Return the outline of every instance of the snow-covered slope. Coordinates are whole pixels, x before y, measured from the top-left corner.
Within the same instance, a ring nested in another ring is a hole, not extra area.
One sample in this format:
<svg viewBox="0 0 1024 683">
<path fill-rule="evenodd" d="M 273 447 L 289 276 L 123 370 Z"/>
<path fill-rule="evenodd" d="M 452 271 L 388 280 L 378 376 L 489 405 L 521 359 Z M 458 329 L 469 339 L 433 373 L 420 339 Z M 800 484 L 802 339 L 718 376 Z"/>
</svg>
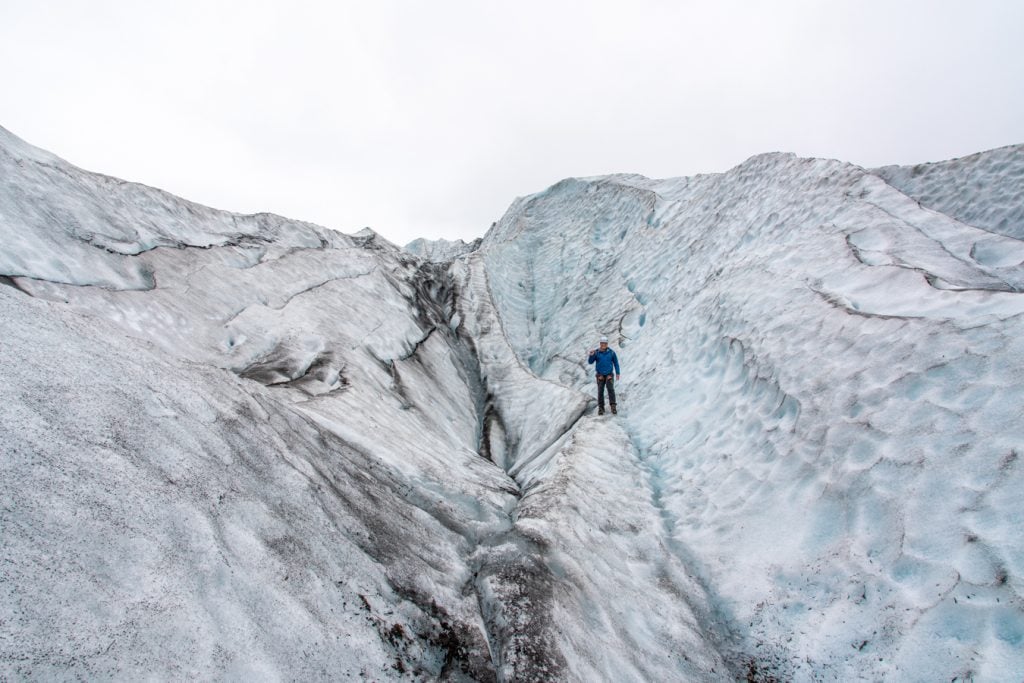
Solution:
<svg viewBox="0 0 1024 683">
<path fill-rule="evenodd" d="M 0 130 L 0 294 L 2 508 L 0 678 L 659 680 L 1009 679 L 1024 668 L 1024 545 L 1019 537 L 1022 433 L 1024 243 L 945 205 L 928 210 L 871 172 L 838 162 L 765 154 L 725 174 L 660 181 L 630 175 L 567 181 L 515 203 L 479 246 L 422 243 L 403 252 L 368 230 L 351 236 L 271 215 L 243 216 L 192 204 L 157 190 L 85 172 Z M 601 332 L 610 335 L 623 363 L 619 416 L 596 417 L 585 354 Z"/>
</svg>

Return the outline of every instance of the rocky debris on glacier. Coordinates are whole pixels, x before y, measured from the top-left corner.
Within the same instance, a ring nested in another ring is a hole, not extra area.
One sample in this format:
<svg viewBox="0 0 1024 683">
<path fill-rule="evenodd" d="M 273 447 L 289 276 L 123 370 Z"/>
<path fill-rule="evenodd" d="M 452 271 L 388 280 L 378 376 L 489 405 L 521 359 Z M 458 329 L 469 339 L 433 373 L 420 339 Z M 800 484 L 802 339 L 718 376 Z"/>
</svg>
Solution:
<svg viewBox="0 0 1024 683">
<path fill-rule="evenodd" d="M 764 154 L 724 174 L 659 181 L 635 176 L 571 179 L 516 202 L 480 244 L 396 247 L 368 230 L 350 236 L 272 215 L 242 216 L 200 207 L 157 190 L 84 172 L 0 130 L 3 357 L 4 628 L 0 629 L 0 669 L 6 677 L 538 680 L 1004 679 L 1022 668 L 1020 497 L 1023 244 L 1005 229 L 1019 213 L 1010 181 L 952 206 L 936 188 L 972 172 L 1005 179 L 1024 168 L 1020 147 L 948 163 L 924 191 L 900 183 L 897 171 Z M 619 417 L 596 419 L 584 354 L 599 333 L 609 334 L 623 361 Z"/>
</svg>

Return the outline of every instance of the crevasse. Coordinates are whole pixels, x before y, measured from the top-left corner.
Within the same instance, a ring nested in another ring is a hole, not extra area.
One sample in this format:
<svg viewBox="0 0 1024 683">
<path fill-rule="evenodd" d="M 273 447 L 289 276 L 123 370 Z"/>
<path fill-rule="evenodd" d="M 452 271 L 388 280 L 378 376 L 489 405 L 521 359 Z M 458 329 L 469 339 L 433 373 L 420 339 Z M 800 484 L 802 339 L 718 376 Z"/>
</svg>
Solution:
<svg viewBox="0 0 1024 683">
<path fill-rule="evenodd" d="M 1021 209 L 1010 199 L 1023 162 L 1019 146 L 935 166 L 916 187 L 897 169 L 866 170 L 839 162 L 763 154 L 724 174 L 658 181 L 632 175 L 568 180 L 516 202 L 478 245 L 418 244 L 415 257 L 368 231 L 350 236 L 272 215 L 244 216 L 205 208 L 153 189 L 85 172 L 0 130 L 1 318 L 3 483 L 3 585 L 7 586 L 0 669 L 6 677 L 533 680 L 1004 679 L 1022 667 L 1019 522 L 1022 245 L 1011 228 Z M 619 416 L 596 418 L 585 354 L 599 334 L 610 335 L 623 363 Z M 984 173 L 988 183 L 971 202 L 941 199 L 963 173 Z"/>
</svg>

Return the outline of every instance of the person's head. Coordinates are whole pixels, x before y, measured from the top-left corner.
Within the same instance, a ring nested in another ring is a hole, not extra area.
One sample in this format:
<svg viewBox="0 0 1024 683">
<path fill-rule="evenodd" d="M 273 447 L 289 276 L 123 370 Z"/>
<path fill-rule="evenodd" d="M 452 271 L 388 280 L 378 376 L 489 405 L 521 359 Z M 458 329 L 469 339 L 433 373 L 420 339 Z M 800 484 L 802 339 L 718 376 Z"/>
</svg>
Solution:
<svg viewBox="0 0 1024 683">
<path fill-rule="evenodd" d="M 599 346 L 602 351 L 608 348 L 608 336 L 601 336 L 599 340 Z"/>
</svg>

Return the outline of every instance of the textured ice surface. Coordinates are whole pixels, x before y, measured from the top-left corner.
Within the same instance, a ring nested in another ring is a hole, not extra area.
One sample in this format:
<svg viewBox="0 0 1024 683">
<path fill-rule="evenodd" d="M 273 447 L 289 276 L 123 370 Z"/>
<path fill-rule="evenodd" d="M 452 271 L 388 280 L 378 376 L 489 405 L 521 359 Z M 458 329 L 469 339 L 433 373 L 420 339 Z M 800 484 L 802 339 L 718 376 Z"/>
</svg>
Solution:
<svg viewBox="0 0 1024 683">
<path fill-rule="evenodd" d="M 1021 528 L 1024 243 L 991 223 L 1020 213 L 1001 170 L 1019 168 L 1019 148 L 996 167 L 1000 150 L 944 165 L 942 183 L 983 172 L 1004 206 L 980 189 L 955 205 L 919 197 L 890 171 L 776 154 L 756 157 L 726 174 L 658 181 L 630 175 L 567 181 L 516 202 L 475 251 L 427 242 L 403 251 L 368 230 L 351 236 L 273 216 L 240 216 L 195 205 L 157 190 L 87 173 L 0 130 L 0 304 L 2 499 L 0 678 L 77 678 L 569 680 L 1011 680 L 1024 669 Z M 595 417 L 587 355 L 599 334 L 609 334 L 622 362 L 618 416 Z"/>
<path fill-rule="evenodd" d="M 907 166 L 887 166 L 872 171 L 926 207 L 949 215 L 963 222 L 1003 235 L 1024 239 L 1024 145 L 1012 145 L 948 161 Z"/>
<path fill-rule="evenodd" d="M 1024 670 L 1023 542 L 1009 531 L 1022 521 L 1018 499 L 1024 492 L 1024 352 L 1020 264 L 977 258 L 979 246 L 997 243 L 1002 253 L 1020 253 L 1021 242 L 971 227 L 918 203 L 858 167 L 838 162 L 765 154 L 725 174 L 663 181 L 627 176 L 567 181 L 517 202 L 487 238 L 481 251 L 504 328 L 523 363 L 541 376 L 589 392 L 593 380 L 581 360 L 600 334 L 609 334 L 623 364 L 619 415 L 649 476 L 672 543 L 679 545 L 757 670 L 799 680 L 868 678 L 1005 680 Z"/>
<path fill-rule="evenodd" d="M 173 358 L 149 344 L 112 334 L 109 326 L 0 287 L 1 351 L 6 359 L 0 392 L 3 447 L 3 636 L 0 640 L 0 671 L 10 680 L 121 679 L 329 679 L 396 675 L 395 661 L 426 674 L 441 674 L 446 649 L 428 644 L 431 637 L 464 628 L 465 609 L 458 585 L 461 566 L 453 533 L 398 493 L 403 487 L 386 468 L 370 468 L 356 449 L 280 403 L 271 390 L 221 370 Z M 409 576 L 414 574 L 444 610 L 432 610 L 429 598 L 417 602 Z M 472 652 L 472 633 L 460 638 Z"/>
<path fill-rule="evenodd" d="M 563 468 L 562 446 L 589 403 L 577 390 L 538 378 L 521 366 L 501 329 L 480 259 L 440 266 L 416 259 L 366 230 L 351 236 L 283 219 L 255 223 L 245 237 L 207 245 L 180 239 L 173 222 L 188 203 L 119 182 L 102 199 L 133 215 L 146 215 L 168 244 L 116 255 L 42 220 L 51 200 L 98 224 L 95 205 L 77 206 L 75 190 L 101 181 L 19 141 L 11 153 L 20 155 L 0 192 L 5 258 L 39 267 L 3 270 L 2 401 L 4 629 L 0 645 L 1 676 L 19 678 L 437 679 L 512 680 L 565 679 L 601 672 L 625 680 L 689 673 L 722 677 L 728 668 L 686 600 L 664 613 L 682 618 L 657 640 L 677 653 L 666 659 L 612 646 L 614 631 L 590 640 L 561 578 L 559 556 L 582 557 L 598 536 L 561 535 L 540 484 Z M 685 587 L 683 569 L 650 552 L 646 578 Z M 517 507 L 529 479 L 532 524 L 519 525 Z M 210 225 L 236 218 L 199 206 L 195 221 Z M 600 578 L 578 594 L 598 606 L 605 599 Z M 611 510 L 631 490 L 610 488 L 601 500 Z M 618 548 L 657 548 L 657 538 L 618 542 Z M 26 225 L 50 229 L 49 237 L 16 238 Z M 650 527 L 657 514 L 639 509 L 629 523 Z M 132 288 L 122 275 L 146 272 L 147 286 Z M 97 271 L 115 274 L 106 282 L 91 277 Z M 24 184 L 37 194 L 22 203 Z"/>
<path fill-rule="evenodd" d="M 247 256 L 258 259 L 272 258 L 290 249 L 320 246 L 323 230 L 268 214 L 245 216 L 216 210 L 183 200 L 160 190 L 98 174 L 88 173 L 27 144 L 0 127 L 0 176 L 3 180 L 4 249 L 0 252 L 0 272 L 55 282 L 132 290 L 151 289 L 154 285 L 153 272 L 131 256 L 160 247 L 203 247 L 232 244 L 250 252 Z"/>
<path fill-rule="evenodd" d="M 488 633 L 472 584 L 478 540 L 507 531 L 519 488 L 503 471 L 478 454 L 477 366 L 448 325 L 450 298 L 443 270 L 421 263 L 367 231 L 352 236 L 272 217 L 240 218 L 117 181 L 91 195 L 105 181 L 44 154 L 13 147 L 17 158 L 0 187 L 0 227 L 7 263 L 2 291 L 4 381 L 0 386 L 0 440 L 3 444 L 3 636 L 0 640 L 0 678 L 366 679 L 465 677 L 494 680 Z M 121 216 L 144 217 L 157 241 L 115 253 L 70 233 L 52 214 L 55 204 L 113 234 Z M 246 235 L 220 240 L 214 227 L 245 223 Z M 148 273 L 146 288 L 128 288 L 124 273 Z"/>
</svg>

